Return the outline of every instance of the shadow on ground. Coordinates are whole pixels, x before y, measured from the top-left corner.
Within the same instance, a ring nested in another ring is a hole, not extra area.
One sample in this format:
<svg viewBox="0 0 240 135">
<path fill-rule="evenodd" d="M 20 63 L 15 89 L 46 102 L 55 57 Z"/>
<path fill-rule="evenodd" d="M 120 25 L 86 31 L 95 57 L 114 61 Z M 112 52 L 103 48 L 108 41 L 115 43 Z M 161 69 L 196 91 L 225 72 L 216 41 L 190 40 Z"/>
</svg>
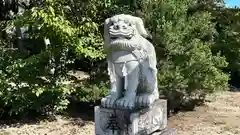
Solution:
<svg viewBox="0 0 240 135">
<path fill-rule="evenodd" d="M 11 127 L 15 128 L 19 128 L 26 124 L 29 125 L 36 125 L 40 124 L 40 122 L 44 121 L 51 122 L 56 121 L 61 117 L 60 119 L 65 119 L 69 120 L 69 124 L 80 126 L 84 126 L 86 121 L 94 121 L 94 106 L 95 106 L 101 103 L 98 101 L 94 103 L 80 102 L 74 102 L 71 104 L 70 104 L 68 109 L 64 112 L 60 114 L 54 115 L 42 115 L 33 111 L 29 111 L 29 113 L 24 115 L 16 115 L 10 116 L 7 114 L 3 114 L 1 118 L 0 119 L 0 129 L 5 128 Z"/>
<path fill-rule="evenodd" d="M 12 127 L 15 128 L 19 128 L 26 124 L 31 125 L 35 124 L 39 124 L 40 122 L 45 120 L 50 122 L 55 120 L 57 119 L 53 116 L 44 116 L 37 114 L 34 112 L 34 113 L 27 115 L 23 117 L 19 116 L 11 116 L 11 117 L 8 115 L 3 115 L 0 120 L 0 129 Z"/>
<path fill-rule="evenodd" d="M 80 118 L 85 121 L 94 121 L 94 107 L 98 105 L 100 105 L 100 99 L 99 101 L 93 102 L 73 102 L 73 103 L 69 105 L 69 109 L 67 111 L 66 116 L 74 118 Z"/>
<path fill-rule="evenodd" d="M 45 116 L 38 114 L 34 111 L 23 117 L 21 116 L 15 116 L 9 117 L 8 115 L 4 116 L 0 119 L 0 128 L 14 127 L 19 128 L 24 125 L 28 124 L 29 125 L 37 125 L 42 121 L 47 121 L 49 122 L 58 121 L 60 115 L 60 119 L 68 120 L 68 124 L 72 125 L 76 125 L 80 127 L 84 126 L 88 122 L 94 122 L 94 107 L 100 105 L 100 99 L 99 101 L 93 102 L 72 102 L 64 113 L 56 115 L 51 115 Z M 179 106 L 179 103 L 172 103 L 168 102 L 168 118 L 174 116 L 180 112 L 194 112 L 196 107 L 205 105 L 203 104 L 210 101 L 193 100 L 187 104 Z"/>
</svg>

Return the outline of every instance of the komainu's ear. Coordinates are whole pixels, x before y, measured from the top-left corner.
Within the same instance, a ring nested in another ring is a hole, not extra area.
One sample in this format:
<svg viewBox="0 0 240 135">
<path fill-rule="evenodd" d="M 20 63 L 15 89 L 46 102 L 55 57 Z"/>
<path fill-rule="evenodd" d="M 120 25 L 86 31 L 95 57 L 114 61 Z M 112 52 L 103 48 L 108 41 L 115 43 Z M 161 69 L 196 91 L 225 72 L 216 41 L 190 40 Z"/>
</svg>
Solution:
<svg viewBox="0 0 240 135">
<path fill-rule="evenodd" d="M 104 45 L 104 49 L 107 49 L 107 45 L 109 41 L 109 28 L 110 18 L 107 18 L 104 23 L 104 43 L 105 41 Z"/>
<path fill-rule="evenodd" d="M 108 29 L 109 25 L 108 27 L 110 20 L 110 18 L 107 18 L 104 23 L 104 39 L 106 34 L 107 36 L 108 34 Z"/>
<path fill-rule="evenodd" d="M 134 17 L 135 21 L 136 27 L 140 35 L 146 38 L 149 36 L 144 26 L 143 20 L 142 19 L 138 17 Z"/>
</svg>

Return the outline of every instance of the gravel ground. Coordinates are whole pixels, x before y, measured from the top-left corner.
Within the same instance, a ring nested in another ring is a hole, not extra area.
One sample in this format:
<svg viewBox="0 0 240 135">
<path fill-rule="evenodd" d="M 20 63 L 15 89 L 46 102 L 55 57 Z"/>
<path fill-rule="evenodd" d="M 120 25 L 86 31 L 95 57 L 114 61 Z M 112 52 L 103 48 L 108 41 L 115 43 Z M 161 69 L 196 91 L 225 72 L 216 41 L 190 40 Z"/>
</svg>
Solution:
<svg viewBox="0 0 240 135">
<path fill-rule="evenodd" d="M 208 102 L 205 106 L 197 107 L 195 111 L 189 112 L 181 112 L 179 113 L 175 116 L 170 118 L 169 121 L 169 126 L 177 128 L 178 132 L 179 135 L 240 135 L 240 92 L 224 92 L 222 93 L 218 93 L 215 98 L 211 97 L 209 98 L 213 101 L 212 102 Z"/>
<path fill-rule="evenodd" d="M 56 120 L 52 121 L 47 121 L 49 120 L 43 121 L 38 122 L 40 123 L 34 123 L 18 124 L 6 125 L 2 127 L 0 131 L 0 135 L 94 135 L 94 127 L 93 125 L 94 123 L 90 121 L 84 121 L 80 119 L 64 118 L 60 116 L 57 116 Z"/>
<path fill-rule="evenodd" d="M 207 103 L 203 106 L 197 107 L 195 111 L 187 112 L 181 112 L 176 115 L 169 118 L 168 122 L 170 127 L 176 128 L 178 131 L 178 135 L 231 135 L 240 135 L 240 92 L 222 92 L 224 93 L 219 93 L 215 96 L 209 97 L 212 101 Z M 2 124 L 0 130 L 0 135 L 94 135 L 94 122 L 91 120 L 84 120 L 80 118 L 66 118 L 61 116 L 57 116 L 56 120 L 52 121 L 46 120 L 41 120 L 40 122 L 22 123 L 12 124 L 10 125 Z"/>
</svg>

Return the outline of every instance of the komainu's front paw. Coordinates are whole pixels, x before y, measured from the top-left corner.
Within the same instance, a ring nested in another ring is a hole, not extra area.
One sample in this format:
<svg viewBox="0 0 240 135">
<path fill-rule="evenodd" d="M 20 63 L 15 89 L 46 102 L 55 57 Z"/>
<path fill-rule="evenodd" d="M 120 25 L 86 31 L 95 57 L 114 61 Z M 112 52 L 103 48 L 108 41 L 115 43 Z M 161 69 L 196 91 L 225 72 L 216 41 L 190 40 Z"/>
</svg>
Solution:
<svg viewBox="0 0 240 135">
<path fill-rule="evenodd" d="M 114 105 L 114 103 L 117 99 L 118 98 L 110 95 L 108 96 L 107 96 L 101 99 L 101 105 L 106 108 L 114 108 L 115 103 Z"/>
<path fill-rule="evenodd" d="M 137 106 L 144 107 L 150 107 L 158 97 L 156 95 L 152 94 L 143 94 L 138 96 L 137 95 L 136 102 Z"/>
<path fill-rule="evenodd" d="M 131 109 L 129 110 L 134 109 L 135 105 L 135 98 L 129 98 L 123 97 L 125 98 L 122 98 L 116 101 L 116 105 L 118 108 L 127 109 Z"/>
</svg>

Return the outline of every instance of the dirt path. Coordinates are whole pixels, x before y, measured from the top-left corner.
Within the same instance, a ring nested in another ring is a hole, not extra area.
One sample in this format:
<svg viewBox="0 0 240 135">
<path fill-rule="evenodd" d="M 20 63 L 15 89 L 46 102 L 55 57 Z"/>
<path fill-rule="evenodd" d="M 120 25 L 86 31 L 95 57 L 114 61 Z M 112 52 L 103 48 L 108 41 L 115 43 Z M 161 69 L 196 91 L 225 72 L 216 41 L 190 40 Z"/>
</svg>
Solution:
<svg viewBox="0 0 240 135">
<path fill-rule="evenodd" d="M 175 116 L 171 117 L 168 122 L 170 127 L 178 128 L 178 135 L 223 135 L 240 135 L 240 93 L 234 92 L 225 92 L 223 93 L 218 93 L 216 98 L 210 97 L 212 101 L 203 106 L 196 108 L 196 111 L 188 112 L 181 112 Z M 0 135 L 94 135 L 94 123 L 91 121 L 84 121 L 79 118 L 75 119 L 71 118 L 63 118 L 59 116 L 56 120 L 52 122 L 46 121 L 42 121 L 38 123 L 28 124 L 1 125 Z"/>
<path fill-rule="evenodd" d="M 19 124 L 9 125 L 11 126 L 5 125 L 0 131 L 0 135 L 94 135 L 94 128 L 93 124 L 95 123 L 88 121 L 84 121 L 80 119 L 71 119 L 61 118 L 59 115 L 57 119 L 57 120 L 51 122 L 49 121 L 42 121 L 38 123 L 29 124 L 25 124 L 21 125 Z"/>
<path fill-rule="evenodd" d="M 210 97 L 212 100 L 212 102 L 208 103 L 207 102 L 205 106 L 203 106 L 196 108 L 196 111 L 190 112 L 185 112 L 187 113 L 182 112 L 173 117 L 172 116 L 169 120 L 169 126 L 177 128 L 179 135 L 240 135 L 240 92 L 226 92 L 222 93 L 218 93 L 216 98 L 214 100 L 214 97 Z"/>
</svg>

